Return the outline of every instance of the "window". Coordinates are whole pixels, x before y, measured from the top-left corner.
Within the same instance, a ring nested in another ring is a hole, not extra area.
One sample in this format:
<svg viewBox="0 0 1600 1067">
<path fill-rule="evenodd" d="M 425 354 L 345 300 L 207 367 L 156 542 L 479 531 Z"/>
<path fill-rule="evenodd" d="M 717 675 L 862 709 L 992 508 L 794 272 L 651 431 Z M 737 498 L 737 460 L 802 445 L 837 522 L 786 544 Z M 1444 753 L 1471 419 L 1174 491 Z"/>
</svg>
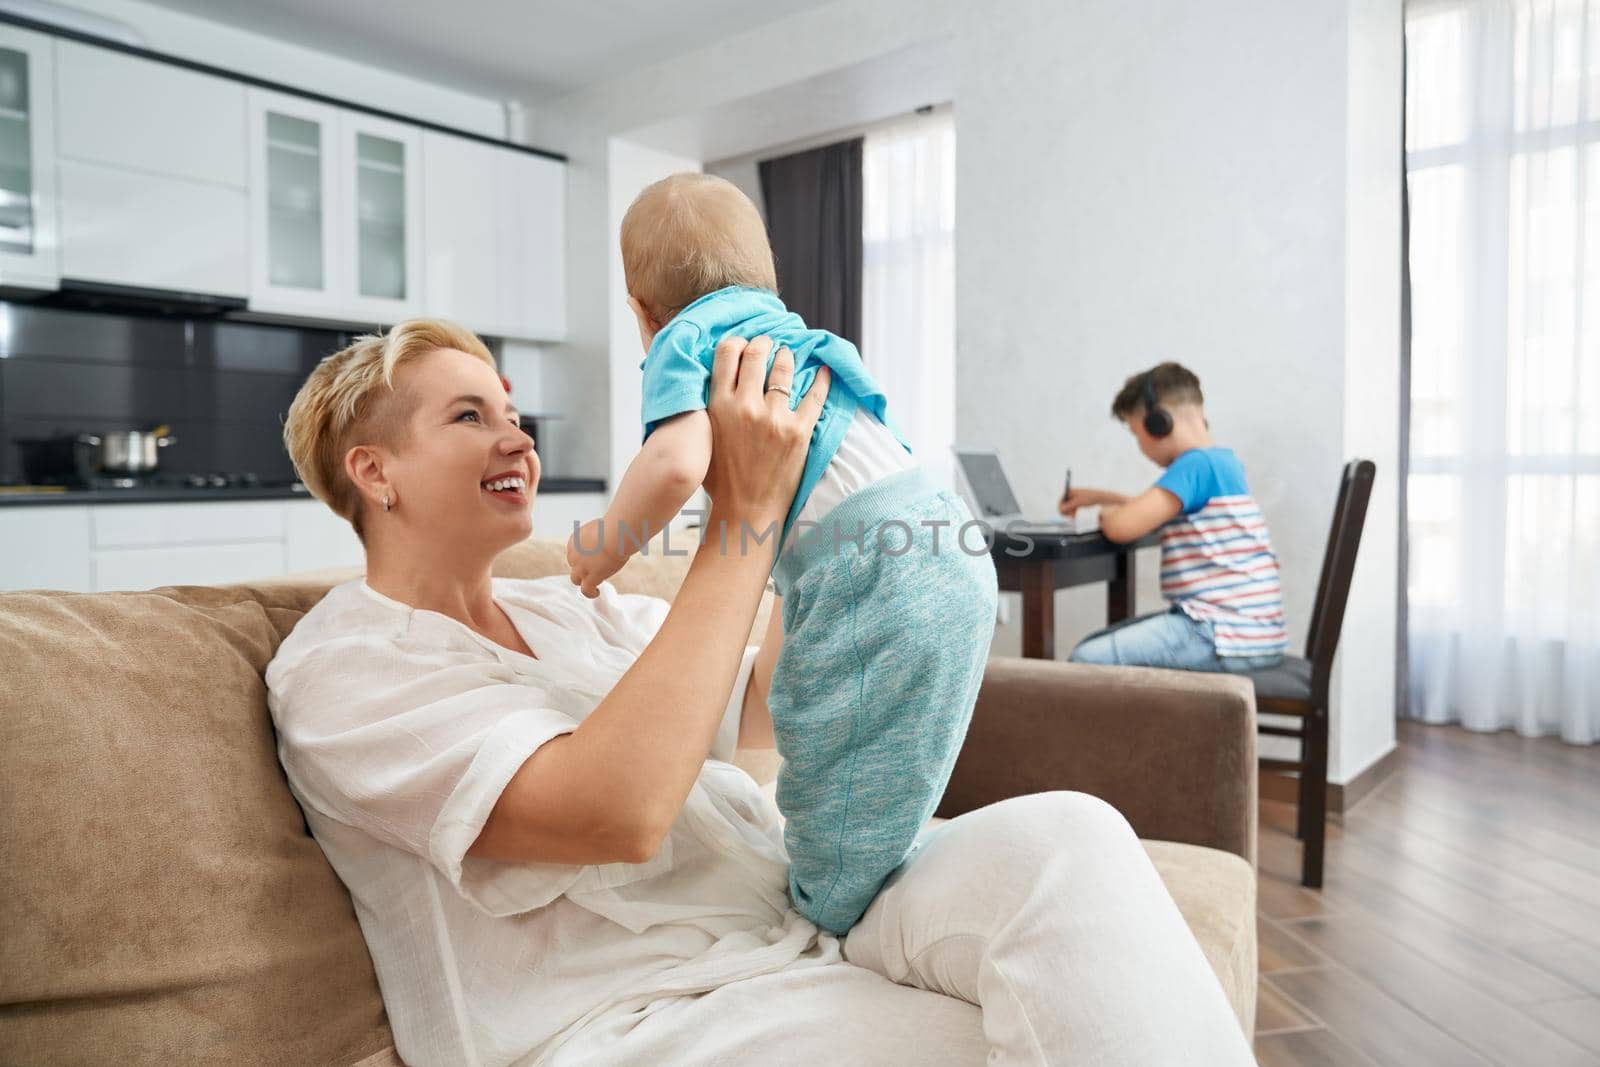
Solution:
<svg viewBox="0 0 1600 1067">
<path fill-rule="evenodd" d="M 923 115 L 866 134 L 863 150 L 863 238 L 862 351 L 864 362 L 890 398 L 889 413 L 929 472 L 948 478 L 950 449 L 954 442 L 955 389 L 954 250 L 955 141 L 952 117 L 946 112 Z"/>
<path fill-rule="evenodd" d="M 1407 6 L 1406 166 L 1411 209 L 1410 256 L 1413 319 L 1409 510 L 1413 711 L 1435 722 L 1455 718 L 1482 730 L 1513 724 L 1525 734 L 1558 731 L 1573 740 L 1593 740 L 1600 729 L 1600 408 L 1600 5 L 1577 0 L 1415 0 Z"/>
</svg>

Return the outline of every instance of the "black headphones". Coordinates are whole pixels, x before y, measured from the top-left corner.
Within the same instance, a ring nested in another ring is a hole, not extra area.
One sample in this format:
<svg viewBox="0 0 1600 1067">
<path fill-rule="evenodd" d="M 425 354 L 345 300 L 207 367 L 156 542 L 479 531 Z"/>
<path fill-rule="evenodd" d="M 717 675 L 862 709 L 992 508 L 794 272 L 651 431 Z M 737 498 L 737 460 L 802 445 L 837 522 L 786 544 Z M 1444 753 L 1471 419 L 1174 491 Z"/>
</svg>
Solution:
<svg viewBox="0 0 1600 1067">
<path fill-rule="evenodd" d="M 1163 438 L 1173 432 L 1174 424 L 1172 417 L 1168 411 L 1159 405 L 1154 382 L 1155 369 L 1144 373 L 1142 385 L 1145 413 L 1143 420 L 1144 427 L 1152 437 Z"/>
</svg>

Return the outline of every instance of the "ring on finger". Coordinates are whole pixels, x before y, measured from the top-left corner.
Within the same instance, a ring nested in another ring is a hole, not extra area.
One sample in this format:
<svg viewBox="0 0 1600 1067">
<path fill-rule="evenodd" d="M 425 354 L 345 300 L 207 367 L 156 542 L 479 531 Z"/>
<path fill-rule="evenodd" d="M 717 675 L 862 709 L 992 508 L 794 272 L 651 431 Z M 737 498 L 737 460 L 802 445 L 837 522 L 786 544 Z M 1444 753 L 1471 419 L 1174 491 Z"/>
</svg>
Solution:
<svg viewBox="0 0 1600 1067">
<path fill-rule="evenodd" d="M 781 392 L 787 397 L 791 397 L 791 391 L 789 388 L 778 386 L 770 386 L 766 388 L 765 392 Z"/>
</svg>

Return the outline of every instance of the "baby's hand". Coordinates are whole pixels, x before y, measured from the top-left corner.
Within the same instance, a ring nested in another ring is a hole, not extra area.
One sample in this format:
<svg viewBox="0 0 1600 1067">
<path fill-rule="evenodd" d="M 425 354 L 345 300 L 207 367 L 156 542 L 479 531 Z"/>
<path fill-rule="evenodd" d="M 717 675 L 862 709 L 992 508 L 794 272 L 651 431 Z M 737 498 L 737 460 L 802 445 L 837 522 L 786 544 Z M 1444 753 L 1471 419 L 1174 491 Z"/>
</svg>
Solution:
<svg viewBox="0 0 1600 1067">
<path fill-rule="evenodd" d="M 572 583 L 581 587 L 583 594 L 590 599 L 598 598 L 598 585 L 616 573 L 626 560 L 612 549 L 611 545 L 602 543 L 603 520 L 592 520 L 575 531 L 567 546 L 567 558 Z"/>
</svg>

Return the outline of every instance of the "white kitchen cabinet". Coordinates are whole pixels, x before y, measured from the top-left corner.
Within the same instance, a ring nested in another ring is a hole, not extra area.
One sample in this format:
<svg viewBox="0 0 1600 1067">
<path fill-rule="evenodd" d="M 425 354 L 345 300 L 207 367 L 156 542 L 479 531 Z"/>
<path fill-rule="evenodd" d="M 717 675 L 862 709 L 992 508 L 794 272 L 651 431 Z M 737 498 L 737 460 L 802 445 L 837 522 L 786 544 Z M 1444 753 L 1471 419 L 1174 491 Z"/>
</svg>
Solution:
<svg viewBox="0 0 1600 1067">
<path fill-rule="evenodd" d="M 149 589 L 164 585 L 227 584 L 332 568 L 362 567 L 365 554 L 350 525 L 313 499 L 0 506 L 0 590 L 55 589 L 82 592 Z M 533 505 L 533 538 L 567 539 L 575 524 L 603 516 L 608 498 L 606 493 L 539 493 Z M 673 550 L 694 551 L 696 534 L 692 531 L 673 535 Z"/>
<path fill-rule="evenodd" d="M 285 504 L 285 566 L 288 573 L 323 569 L 333 567 L 363 566 L 365 561 L 364 550 L 351 525 L 318 500 L 290 501 Z"/>
<path fill-rule="evenodd" d="M 422 307 L 422 209 L 420 163 L 420 132 L 418 128 L 347 110 L 340 115 L 340 197 L 337 214 L 343 255 L 340 302 L 346 316 L 361 321 L 390 324 L 419 313 Z"/>
<path fill-rule="evenodd" d="M 564 541 L 572 535 L 575 524 L 603 517 L 609 499 L 605 493 L 536 493 L 532 508 L 533 529 L 532 538 L 555 538 Z"/>
<path fill-rule="evenodd" d="M 37 507 L 0 507 L 0 590 L 49 589 L 84 592 L 92 589 L 90 561 L 90 510 L 89 506 L 52 505 Z"/>
<path fill-rule="evenodd" d="M 423 305 L 423 233 L 419 130 L 412 126 L 287 95 L 252 89 L 248 96 L 251 155 L 251 269 L 250 308 L 254 311 L 345 322 L 390 324 L 418 313 Z"/>
<path fill-rule="evenodd" d="M 54 43 L 49 36 L 0 24 L 0 285 L 51 290 L 59 285 L 55 127 Z"/>
<path fill-rule="evenodd" d="M 242 84 L 169 64 L 64 39 L 56 43 L 58 156 L 243 191 L 247 187 L 248 161 L 245 118 L 246 92 Z"/>
<path fill-rule="evenodd" d="M 503 336 L 555 341 L 565 336 L 564 232 L 566 167 L 563 163 L 523 152 L 496 150 L 496 189 L 501 226 L 497 248 L 500 288 L 498 297 L 502 327 L 498 332 Z"/>
<path fill-rule="evenodd" d="M 244 191 L 62 158 L 58 167 L 61 196 L 61 275 L 69 279 L 239 297 L 249 293 L 248 196 Z"/>
<path fill-rule="evenodd" d="M 169 585 L 223 585 L 273 577 L 284 573 L 284 547 L 282 541 L 225 545 L 189 546 L 175 548 L 132 548 L 94 551 L 91 557 L 93 590 L 97 592 L 124 590 L 144 590 Z"/>
<path fill-rule="evenodd" d="M 20 506 L 0 506 L 0 591 L 39 588 L 75 591 L 138 590 L 173 584 L 224 584 L 274 577 L 293 572 L 362 564 L 362 552 L 351 528 L 315 500 L 232 500 L 228 501 Z"/>
<path fill-rule="evenodd" d="M 247 93 L 250 176 L 251 310 L 335 319 L 341 310 L 342 240 L 339 223 L 339 109 L 298 97 L 252 88 Z"/>
<path fill-rule="evenodd" d="M 566 165 L 525 151 L 448 134 L 78 41 L 0 24 L 0 285 L 54 290 L 62 279 L 248 298 L 251 311 L 301 320 L 384 325 L 427 311 L 452 317 L 485 334 L 548 341 L 565 337 L 564 231 Z"/>
<path fill-rule="evenodd" d="M 555 160 L 426 130 L 422 136 L 424 243 L 426 270 L 425 302 L 428 313 L 453 318 L 483 334 L 556 341 L 565 335 L 564 220 L 565 166 Z"/>
<path fill-rule="evenodd" d="M 171 65 L 70 41 L 59 41 L 56 54 L 57 142 L 60 176 L 61 275 L 69 279 L 241 297 L 249 293 L 249 208 L 244 86 Z"/>
<path fill-rule="evenodd" d="M 96 505 L 93 511 L 93 546 L 97 549 L 139 547 L 173 548 L 247 542 L 282 542 L 285 535 L 284 503 L 276 500 L 181 503 L 116 504 Z"/>
<path fill-rule="evenodd" d="M 491 334 L 499 318 L 501 297 L 497 274 L 499 226 L 495 160 L 498 149 L 486 144 L 430 131 L 422 131 L 425 298 L 428 314 L 450 318 L 478 331 Z"/>
</svg>

